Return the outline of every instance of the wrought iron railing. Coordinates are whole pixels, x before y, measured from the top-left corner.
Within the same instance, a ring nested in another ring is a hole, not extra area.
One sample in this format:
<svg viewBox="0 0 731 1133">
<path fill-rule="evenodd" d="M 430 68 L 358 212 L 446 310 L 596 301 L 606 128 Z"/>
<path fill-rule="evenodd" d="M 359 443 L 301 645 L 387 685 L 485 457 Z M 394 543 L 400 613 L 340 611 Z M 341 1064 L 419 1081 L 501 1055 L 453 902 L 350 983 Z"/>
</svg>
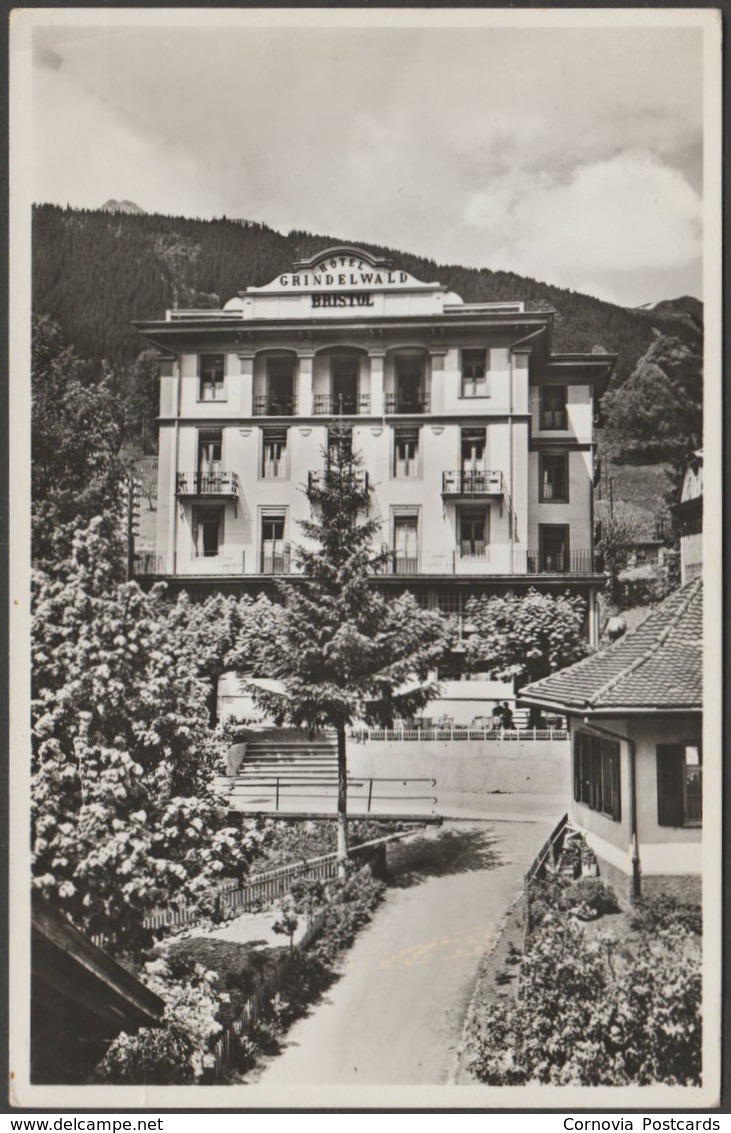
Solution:
<svg viewBox="0 0 731 1133">
<path fill-rule="evenodd" d="M 240 486 L 237 472 L 178 472 L 177 477 L 177 496 L 235 496 L 239 494 Z"/>
<path fill-rule="evenodd" d="M 551 552 L 544 550 L 530 550 L 525 551 L 527 574 L 543 574 L 548 573 L 585 574 L 594 572 L 594 556 L 592 550 L 575 550 L 568 552 Z"/>
<path fill-rule="evenodd" d="M 494 470 L 486 471 L 449 470 L 443 472 L 442 487 L 442 496 L 499 496 L 504 494 L 504 481 L 502 473 Z"/>
<path fill-rule="evenodd" d="M 254 397 L 253 406 L 254 415 L 263 416 L 294 416 L 297 412 L 297 399 L 292 396 L 274 396 L 264 395 Z"/>
<path fill-rule="evenodd" d="M 313 415 L 344 415 L 349 416 L 370 413 L 370 395 L 355 396 L 316 394 L 313 397 Z"/>
<path fill-rule="evenodd" d="M 288 546 L 280 551 L 271 550 L 266 548 L 262 550 L 261 563 L 261 570 L 262 574 L 275 575 L 283 575 L 291 573 L 291 568 L 292 564 L 290 548 Z"/>
<path fill-rule="evenodd" d="M 309 497 L 316 498 L 325 488 L 328 482 L 328 477 L 335 477 L 339 475 L 338 473 L 329 472 L 326 468 L 322 470 L 312 470 L 308 472 L 308 478 L 307 493 Z M 353 470 L 357 488 L 364 492 L 369 492 L 369 480 L 368 473 L 365 469 L 359 468 Z"/>
<path fill-rule="evenodd" d="M 384 398 L 385 412 L 391 414 L 423 414 L 429 412 L 430 408 L 430 397 L 428 393 L 421 394 L 416 397 L 410 397 L 400 394 L 387 393 Z"/>
</svg>

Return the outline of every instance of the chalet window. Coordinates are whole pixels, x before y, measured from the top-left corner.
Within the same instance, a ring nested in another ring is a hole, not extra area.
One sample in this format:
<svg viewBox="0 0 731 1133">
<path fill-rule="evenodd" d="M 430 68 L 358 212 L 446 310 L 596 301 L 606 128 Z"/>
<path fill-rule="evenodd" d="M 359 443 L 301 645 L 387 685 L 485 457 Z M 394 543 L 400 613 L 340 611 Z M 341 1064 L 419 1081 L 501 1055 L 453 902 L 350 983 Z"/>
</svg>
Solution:
<svg viewBox="0 0 731 1133">
<path fill-rule="evenodd" d="M 262 477 L 269 479 L 276 478 L 280 479 L 287 477 L 287 429 L 263 429 L 262 463 Z"/>
<path fill-rule="evenodd" d="M 223 354 L 202 354 L 200 358 L 200 399 L 205 400 L 222 400 L 224 396 L 224 376 L 225 360 Z"/>
<path fill-rule="evenodd" d="M 542 502 L 568 502 L 569 497 L 568 476 L 568 453 L 558 454 L 540 453 L 539 458 L 540 478 L 539 497 Z"/>
<path fill-rule="evenodd" d="M 487 396 L 487 351 L 483 348 L 470 348 L 461 350 L 461 375 L 462 379 L 461 392 L 463 397 Z"/>
<path fill-rule="evenodd" d="M 394 459 L 393 476 L 398 479 L 405 479 L 419 477 L 419 429 L 394 429 Z"/>
<path fill-rule="evenodd" d="M 218 556 L 223 540 L 224 508 L 194 508 L 192 520 L 194 551 L 195 557 L 213 558 Z"/>
<path fill-rule="evenodd" d="M 540 427 L 544 430 L 567 430 L 567 387 L 562 385 L 547 385 L 542 387 L 541 402 Z"/>
<path fill-rule="evenodd" d="M 620 754 L 620 746 L 618 742 L 584 732 L 579 731 L 574 734 L 573 757 L 574 799 L 593 810 L 608 816 L 614 821 L 621 821 Z"/>
<path fill-rule="evenodd" d="M 702 757 L 699 743 L 689 742 L 675 745 L 663 744 L 657 746 L 658 824 L 662 826 L 700 826 L 702 822 Z"/>
</svg>

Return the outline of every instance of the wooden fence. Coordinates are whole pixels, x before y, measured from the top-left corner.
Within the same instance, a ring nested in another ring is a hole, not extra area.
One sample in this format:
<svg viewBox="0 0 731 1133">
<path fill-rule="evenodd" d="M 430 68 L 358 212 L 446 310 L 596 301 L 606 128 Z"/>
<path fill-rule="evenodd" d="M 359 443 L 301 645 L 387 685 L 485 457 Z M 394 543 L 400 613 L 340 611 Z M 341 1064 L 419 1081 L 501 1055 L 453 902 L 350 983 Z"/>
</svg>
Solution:
<svg viewBox="0 0 731 1133">
<path fill-rule="evenodd" d="M 337 853 L 328 854 L 278 867 L 252 876 L 243 885 L 232 880 L 206 892 L 203 898 L 212 901 L 216 914 L 223 915 L 254 909 L 287 893 L 293 880 L 300 878 L 320 880 L 333 880 L 338 874 Z M 177 906 L 157 911 L 144 919 L 144 927 L 151 929 L 167 927 L 178 927 L 201 917 L 199 902 L 191 905 L 181 902 Z M 409 831 L 362 844 L 352 848 L 350 857 L 353 861 L 358 862 L 376 848 L 413 831 Z"/>
<path fill-rule="evenodd" d="M 326 905 L 312 920 L 302 937 L 293 948 L 282 956 L 270 974 L 261 980 L 253 993 L 244 1005 L 239 1016 L 217 1042 L 214 1048 L 214 1081 L 220 1081 L 224 1071 L 231 1068 L 234 1064 L 239 1051 L 240 1040 L 258 1021 L 274 996 L 283 986 L 296 953 L 305 951 L 321 931 L 328 909 Z M 340 901 L 366 872 L 379 877 L 385 872 L 385 855 L 387 843 L 405 837 L 412 831 L 389 836 L 357 847 L 350 856 L 357 854 L 363 858 L 359 869 L 349 880 L 340 895 Z"/>
</svg>

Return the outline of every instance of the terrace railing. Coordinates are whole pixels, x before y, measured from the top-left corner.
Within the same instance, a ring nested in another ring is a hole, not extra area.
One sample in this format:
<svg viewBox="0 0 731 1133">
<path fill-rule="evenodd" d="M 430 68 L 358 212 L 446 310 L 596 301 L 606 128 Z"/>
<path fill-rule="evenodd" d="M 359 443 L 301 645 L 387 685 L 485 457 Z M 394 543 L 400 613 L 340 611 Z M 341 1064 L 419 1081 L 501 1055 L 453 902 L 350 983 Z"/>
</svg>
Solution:
<svg viewBox="0 0 731 1133">
<path fill-rule="evenodd" d="M 176 492 L 179 497 L 190 496 L 214 497 L 219 496 L 238 496 L 240 488 L 238 473 L 221 471 L 219 472 L 181 472 L 177 474 L 177 481 Z"/>
</svg>

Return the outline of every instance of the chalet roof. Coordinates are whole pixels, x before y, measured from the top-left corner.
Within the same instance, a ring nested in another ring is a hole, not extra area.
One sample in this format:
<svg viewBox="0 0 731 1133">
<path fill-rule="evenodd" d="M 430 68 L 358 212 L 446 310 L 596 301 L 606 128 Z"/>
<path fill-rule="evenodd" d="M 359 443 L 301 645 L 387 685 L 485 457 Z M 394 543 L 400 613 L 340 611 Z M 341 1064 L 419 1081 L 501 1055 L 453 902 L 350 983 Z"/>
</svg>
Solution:
<svg viewBox="0 0 731 1133">
<path fill-rule="evenodd" d="M 609 647 L 551 676 L 526 686 L 520 693 L 520 700 L 561 709 L 566 712 L 616 714 L 658 709 L 669 711 L 700 711 L 702 704 L 702 654 L 703 642 L 702 579 L 696 579 L 672 594 L 633 630 Z"/>
</svg>

